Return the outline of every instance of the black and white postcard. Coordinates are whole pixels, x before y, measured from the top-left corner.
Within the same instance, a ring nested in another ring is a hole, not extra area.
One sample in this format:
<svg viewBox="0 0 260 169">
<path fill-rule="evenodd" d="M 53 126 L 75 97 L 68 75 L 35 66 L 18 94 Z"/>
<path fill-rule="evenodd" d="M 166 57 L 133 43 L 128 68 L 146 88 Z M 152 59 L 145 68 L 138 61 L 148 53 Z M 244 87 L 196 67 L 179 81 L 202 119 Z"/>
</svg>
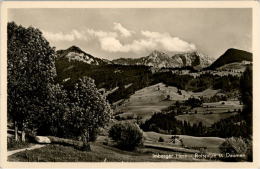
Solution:
<svg viewBox="0 0 260 169">
<path fill-rule="evenodd" d="M 259 59 L 259 3 L 251 1 L 232 1 L 228 2 L 200 1 L 170 2 L 151 1 L 141 2 L 135 1 L 121 2 L 117 1 L 65 2 L 31 2 L 3 2 L 1 8 L 1 145 L 1 161 L 4 167 L 128 167 L 210 167 L 257 167 L 257 157 L 259 157 L 259 138 L 257 134 L 259 127 L 259 108 L 256 94 L 259 90 L 259 65 L 256 66 Z"/>
</svg>

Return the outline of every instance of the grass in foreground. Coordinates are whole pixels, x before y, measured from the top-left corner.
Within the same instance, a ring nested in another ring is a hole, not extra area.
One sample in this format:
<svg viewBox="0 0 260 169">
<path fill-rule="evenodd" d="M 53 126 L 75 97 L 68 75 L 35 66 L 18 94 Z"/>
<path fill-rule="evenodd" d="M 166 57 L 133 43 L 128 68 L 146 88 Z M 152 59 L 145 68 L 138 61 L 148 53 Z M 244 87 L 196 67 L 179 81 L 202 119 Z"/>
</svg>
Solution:
<svg viewBox="0 0 260 169">
<path fill-rule="evenodd" d="M 88 152 L 78 150 L 72 147 L 59 145 L 48 145 L 42 148 L 29 151 L 25 151 L 12 155 L 8 157 L 8 161 L 32 162 L 101 162 L 105 161 L 110 162 L 154 162 L 185 161 L 199 161 L 195 159 L 190 155 L 186 154 L 188 156 L 184 158 L 173 158 L 169 159 L 153 158 L 153 154 L 176 155 L 176 153 L 174 152 L 159 150 L 148 148 L 141 148 L 137 150 L 132 152 L 126 151 L 121 150 L 111 146 L 104 145 L 100 143 L 92 143 L 91 146 L 92 151 Z M 178 153 L 178 155 L 186 155 L 184 154 Z"/>
</svg>

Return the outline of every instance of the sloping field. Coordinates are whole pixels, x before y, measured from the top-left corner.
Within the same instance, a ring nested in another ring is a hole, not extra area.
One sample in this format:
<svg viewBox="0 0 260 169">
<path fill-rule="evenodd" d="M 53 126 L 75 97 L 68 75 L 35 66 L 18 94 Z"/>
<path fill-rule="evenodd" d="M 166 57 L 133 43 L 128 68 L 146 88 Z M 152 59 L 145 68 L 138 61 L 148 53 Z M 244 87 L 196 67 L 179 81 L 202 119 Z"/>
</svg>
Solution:
<svg viewBox="0 0 260 169">
<path fill-rule="evenodd" d="M 150 116 L 155 112 L 160 112 L 162 109 L 166 108 L 176 101 L 172 100 L 172 98 L 173 98 L 182 100 L 187 98 L 188 96 L 183 95 L 183 96 L 178 94 L 177 92 L 177 88 L 173 87 L 166 87 L 164 84 L 160 83 L 155 85 L 147 87 L 137 91 L 119 107 L 118 111 L 124 112 L 126 114 L 134 114 L 142 116 Z M 167 95 L 171 95 L 171 99 L 167 99 Z"/>
<path fill-rule="evenodd" d="M 157 103 L 162 101 L 166 99 L 168 94 L 169 96 L 170 94 L 170 99 L 168 100 L 185 100 L 189 98 L 191 96 L 186 91 L 182 90 L 181 89 L 182 95 L 178 94 L 178 90 L 176 87 L 168 86 L 162 83 L 160 83 L 158 84 L 144 88 L 135 92 L 135 94 L 130 97 L 128 103 L 128 105 L 140 105 L 148 103 Z"/>
<path fill-rule="evenodd" d="M 197 92 L 195 93 L 193 92 L 189 92 L 190 96 L 197 97 L 211 97 L 215 95 L 221 91 L 219 90 L 207 89 L 201 92 Z"/>
<path fill-rule="evenodd" d="M 225 139 L 217 137 L 198 137 L 183 135 L 176 135 L 174 136 L 179 136 L 180 139 L 182 139 L 184 147 L 186 147 L 192 149 L 198 149 L 201 147 L 205 147 L 207 148 L 207 152 L 215 153 L 219 153 L 219 146 L 223 143 Z M 161 133 L 151 132 L 144 132 L 145 141 L 149 143 L 156 143 L 156 141 L 158 145 L 158 141 L 159 137 L 162 137 L 164 140 L 164 142 L 159 144 L 161 144 L 161 146 L 165 145 L 175 147 L 180 147 L 180 146 L 177 141 L 177 144 L 174 144 L 173 145 L 171 137 L 174 135 L 159 134 Z"/>
<path fill-rule="evenodd" d="M 219 147 L 225 140 L 224 138 L 214 137 L 198 137 L 183 135 L 179 135 L 180 137 L 183 141 L 184 146 L 186 146 L 192 148 L 206 147 L 207 148 L 207 152 L 216 153 L 220 153 Z"/>
<path fill-rule="evenodd" d="M 201 97 L 199 96 L 209 97 L 213 96 L 220 91 L 216 90 L 208 89 L 207 90 L 200 92 L 195 93 L 193 92 L 188 92 L 184 90 L 180 90 L 180 93 L 178 93 L 178 89 L 176 87 L 168 86 L 162 83 L 158 83 L 158 84 L 147 87 L 137 91 L 128 99 L 124 101 L 124 103 L 120 106 L 119 106 L 117 110 L 126 114 L 134 114 L 139 115 L 143 117 L 146 116 L 146 118 L 150 116 L 155 112 L 159 112 L 163 109 L 167 108 L 177 100 L 181 101 L 186 100 L 191 97 Z"/>
</svg>

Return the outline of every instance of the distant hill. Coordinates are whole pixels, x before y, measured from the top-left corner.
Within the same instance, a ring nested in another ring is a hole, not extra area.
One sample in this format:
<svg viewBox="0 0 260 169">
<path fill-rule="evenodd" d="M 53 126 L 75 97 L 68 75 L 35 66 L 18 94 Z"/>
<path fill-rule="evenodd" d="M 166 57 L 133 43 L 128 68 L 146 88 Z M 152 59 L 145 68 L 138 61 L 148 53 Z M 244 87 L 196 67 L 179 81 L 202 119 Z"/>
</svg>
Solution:
<svg viewBox="0 0 260 169">
<path fill-rule="evenodd" d="M 224 66 L 224 65 L 237 62 L 248 61 L 252 62 L 252 53 L 245 51 L 237 49 L 231 48 L 230 48 L 214 62 L 207 68 L 210 69 L 215 69 Z"/>
<path fill-rule="evenodd" d="M 155 50 L 152 52 L 147 56 L 133 59 L 134 58 L 122 58 L 114 60 L 113 59 L 113 63 L 117 64 L 126 65 L 142 65 L 149 66 L 157 68 L 163 68 L 161 67 L 168 68 L 185 67 L 189 66 L 196 67 L 200 67 L 198 68 L 209 66 L 212 62 L 212 60 L 208 57 L 197 52 L 184 53 L 178 54 L 171 56 L 165 53 L 160 51 Z"/>
<path fill-rule="evenodd" d="M 61 58 L 66 58 L 70 61 L 78 61 L 93 65 L 99 65 L 108 64 L 108 62 L 99 58 L 93 56 L 85 52 L 78 47 L 76 46 L 72 46 L 65 50 L 59 50 L 56 52 L 59 60 Z"/>
</svg>

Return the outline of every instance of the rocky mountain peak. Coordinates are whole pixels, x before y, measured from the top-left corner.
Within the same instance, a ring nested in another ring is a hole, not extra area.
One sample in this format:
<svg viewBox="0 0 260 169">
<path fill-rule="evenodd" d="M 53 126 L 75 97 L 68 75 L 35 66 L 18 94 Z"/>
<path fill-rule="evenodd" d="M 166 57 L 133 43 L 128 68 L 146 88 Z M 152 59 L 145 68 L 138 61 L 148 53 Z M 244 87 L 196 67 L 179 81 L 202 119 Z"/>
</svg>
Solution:
<svg viewBox="0 0 260 169">
<path fill-rule="evenodd" d="M 83 53 L 85 54 L 85 52 L 78 47 L 73 45 L 74 46 L 68 47 L 70 48 L 66 49 L 72 52 Z"/>
<path fill-rule="evenodd" d="M 167 54 L 158 50 L 155 50 L 145 57 L 138 58 L 136 59 L 119 59 L 112 61 L 117 64 L 130 65 L 140 65 L 151 66 L 157 68 L 161 68 L 163 67 L 168 68 L 181 67 L 190 66 L 200 68 L 205 67 L 211 64 L 212 60 L 212 59 L 198 52 L 198 51 L 183 53 L 176 54 L 172 56 L 170 56 Z"/>
<path fill-rule="evenodd" d="M 65 58 L 69 60 L 67 61 L 77 61 L 86 63 L 90 64 L 95 65 L 105 64 L 106 62 L 87 53 L 80 49 L 80 48 L 76 46 L 72 46 L 65 50 L 59 50 L 58 49 L 57 54 L 59 58 Z"/>
</svg>

